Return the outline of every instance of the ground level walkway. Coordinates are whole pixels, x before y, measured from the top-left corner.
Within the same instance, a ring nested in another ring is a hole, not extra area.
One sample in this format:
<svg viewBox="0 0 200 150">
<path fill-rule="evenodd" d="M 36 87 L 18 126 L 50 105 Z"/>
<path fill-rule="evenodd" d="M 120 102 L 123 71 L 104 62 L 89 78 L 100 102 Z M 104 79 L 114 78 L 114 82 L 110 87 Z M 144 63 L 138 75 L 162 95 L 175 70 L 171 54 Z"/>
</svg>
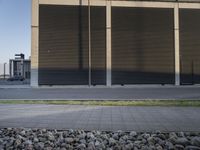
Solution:
<svg viewBox="0 0 200 150">
<path fill-rule="evenodd" d="M 56 87 L 46 88 L 48 87 L 42 88 L 29 88 L 31 87 L 26 85 L 24 86 L 6 86 L 0 85 L 0 100 L 9 100 L 7 99 L 16 100 L 20 99 L 31 100 L 147 100 L 151 99 L 156 100 L 161 100 L 170 99 L 174 100 L 178 99 L 179 100 L 183 99 L 192 100 L 200 100 L 200 86 L 170 86 L 148 85 L 150 86 L 144 85 L 119 87 L 115 86 L 110 88 L 104 87 L 90 87 L 92 88 L 84 87 Z"/>
<path fill-rule="evenodd" d="M 9 127 L 20 127 L 37 128 L 74 129 L 97 130 L 108 130 L 123 130 L 128 131 L 132 130 L 139 131 L 153 131 L 157 130 L 166 131 L 200 131 L 200 108 L 196 107 L 125 107 L 97 106 L 63 105 L 10 105 L 0 104 L 0 128 Z"/>
</svg>

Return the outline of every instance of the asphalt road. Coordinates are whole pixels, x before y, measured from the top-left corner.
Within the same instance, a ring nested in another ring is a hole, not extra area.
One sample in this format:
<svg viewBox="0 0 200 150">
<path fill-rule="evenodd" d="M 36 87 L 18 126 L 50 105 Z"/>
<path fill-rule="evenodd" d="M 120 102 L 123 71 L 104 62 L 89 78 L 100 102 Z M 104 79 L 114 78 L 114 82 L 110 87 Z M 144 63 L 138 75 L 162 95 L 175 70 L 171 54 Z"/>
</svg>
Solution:
<svg viewBox="0 0 200 150">
<path fill-rule="evenodd" d="M 19 128 L 17 127 L 37 128 L 60 129 L 77 129 L 92 130 L 115 131 L 120 130 L 129 131 L 133 130 L 142 132 L 145 131 L 147 132 L 159 130 L 164 132 L 173 131 L 179 132 L 180 131 L 185 131 L 200 132 L 200 109 L 197 107 L 124 107 L 99 106 L 59 105 L 0 105 L 0 128 L 10 127 Z"/>
<path fill-rule="evenodd" d="M 151 99 L 156 100 L 165 100 L 170 99 L 175 100 L 177 99 L 200 100 L 200 87 L 198 86 L 182 86 L 178 87 L 174 86 L 147 86 L 123 87 L 107 88 L 103 87 L 99 88 L 98 87 L 92 88 L 6 88 L 4 85 L 3 89 L 0 85 L 0 100 L 17 100 L 21 99 L 30 100 L 147 100 Z"/>
</svg>

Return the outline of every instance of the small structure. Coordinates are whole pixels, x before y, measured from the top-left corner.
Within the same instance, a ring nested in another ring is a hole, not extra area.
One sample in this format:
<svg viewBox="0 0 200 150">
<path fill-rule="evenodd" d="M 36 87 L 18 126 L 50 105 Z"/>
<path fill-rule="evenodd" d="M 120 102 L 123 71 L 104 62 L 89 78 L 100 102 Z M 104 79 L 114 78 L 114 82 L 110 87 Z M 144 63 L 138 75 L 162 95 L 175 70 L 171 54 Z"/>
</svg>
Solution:
<svg viewBox="0 0 200 150">
<path fill-rule="evenodd" d="M 16 54 L 15 57 L 16 55 L 15 59 L 10 59 L 9 62 L 10 77 L 17 76 L 21 76 L 25 78 L 26 79 L 30 79 L 30 59 L 25 59 L 25 58 L 24 54 Z"/>
</svg>

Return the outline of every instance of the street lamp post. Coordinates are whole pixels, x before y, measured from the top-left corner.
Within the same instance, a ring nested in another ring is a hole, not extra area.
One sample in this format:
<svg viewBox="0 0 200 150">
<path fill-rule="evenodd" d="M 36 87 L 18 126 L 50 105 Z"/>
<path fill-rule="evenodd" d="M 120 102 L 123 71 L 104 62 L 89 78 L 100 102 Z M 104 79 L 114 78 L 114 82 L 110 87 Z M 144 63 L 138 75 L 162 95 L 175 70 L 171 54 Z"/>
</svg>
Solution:
<svg viewBox="0 0 200 150">
<path fill-rule="evenodd" d="M 6 64 L 8 63 L 4 63 L 4 79 L 5 81 L 6 73 Z"/>
</svg>

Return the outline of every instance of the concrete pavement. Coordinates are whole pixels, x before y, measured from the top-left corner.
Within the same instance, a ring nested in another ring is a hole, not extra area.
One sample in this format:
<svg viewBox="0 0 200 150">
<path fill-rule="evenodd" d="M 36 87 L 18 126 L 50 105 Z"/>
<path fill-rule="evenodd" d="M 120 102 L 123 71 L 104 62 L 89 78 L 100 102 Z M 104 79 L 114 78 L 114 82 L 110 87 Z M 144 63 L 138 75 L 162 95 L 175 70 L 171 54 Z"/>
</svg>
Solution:
<svg viewBox="0 0 200 150">
<path fill-rule="evenodd" d="M 56 87 L 48 88 L 38 88 L 22 87 L 16 88 L 18 87 L 12 88 L 3 86 L 0 86 L 0 100 L 10 100 L 8 99 L 15 100 L 21 99 L 30 100 L 85 100 L 147 100 L 151 99 L 156 100 L 165 100 L 170 99 L 174 100 L 179 99 L 177 100 L 183 99 L 196 100 L 200 100 L 200 86 L 144 86 L 140 85 L 138 86 L 121 87 L 117 87 L 115 86 L 110 88 L 102 86 L 103 87 L 94 87 L 90 88 L 86 87 L 77 87 L 59 88 L 61 87 L 54 88 Z"/>
<path fill-rule="evenodd" d="M 151 131 L 160 130 L 164 132 L 171 131 L 200 131 L 200 108 L 190 107 L 125 107 L 91 106 L 83 106 L 75 105 L 77 106 L 67 105 L 4 105 L 0 104 L 0 128 L 9 127 L 19 127 L 36 128 L 40 128 L 73 129 L 96 130 L 105 130 L 103 131 L 111 130 L 115 131 L 118 130 L 131 131 L 129 130 L 142 131 Z"/>
</svg>

